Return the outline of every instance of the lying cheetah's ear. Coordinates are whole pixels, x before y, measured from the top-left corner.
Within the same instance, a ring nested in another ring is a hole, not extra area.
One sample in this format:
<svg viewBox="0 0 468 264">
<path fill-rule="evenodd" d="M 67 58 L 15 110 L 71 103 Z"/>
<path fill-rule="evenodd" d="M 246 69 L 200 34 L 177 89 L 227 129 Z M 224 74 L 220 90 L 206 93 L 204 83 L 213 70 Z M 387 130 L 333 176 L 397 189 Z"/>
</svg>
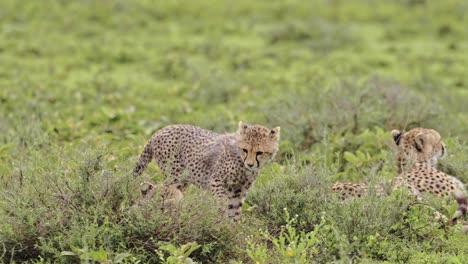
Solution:
<svg viewBox="0 0 468 264">
<path fill-rule="evenodd" d="M 424 133 L 420 133 L 416 135 L 415 140 L 415 147 L 418 152 L 421 152 L 423 149 L 426 138 L 426 134 Z"/>
<path fill-rule="evenodd" d="M 276 138 L 278 140 L 280 136 L 280 127 L 277 127 L 275 128 L 270 131 L 270 135 L 272 138 Z"/>
<path fill-rule="evenodd" d="M 391 131 L 391 133 L 396 144 L 397 145 L 399 145 L 402 134 L 402 132 L 398 130 L 395 129 Z"/>
</svg>

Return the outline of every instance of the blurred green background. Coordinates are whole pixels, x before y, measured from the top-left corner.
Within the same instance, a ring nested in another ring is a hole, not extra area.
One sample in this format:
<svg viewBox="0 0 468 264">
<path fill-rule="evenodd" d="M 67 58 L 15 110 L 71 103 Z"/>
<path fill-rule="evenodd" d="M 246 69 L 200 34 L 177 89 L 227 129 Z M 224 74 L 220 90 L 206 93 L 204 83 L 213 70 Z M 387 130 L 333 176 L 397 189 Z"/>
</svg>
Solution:
<svg viewBox="0 0 468 264">
<path fill-rule="evenodd" d="M 121 219 L 127 217 L 115 211 L 130 205 L 137 195 L 129 191 L 130 172 L 146 141 L 161 127 L 177 123 L 189 123 L 221 133 L 235 131 L 238 121 L 282 127 L 281 152 L 276 162 L 263 170 L 247 203 L 260 209 L 261 194 L 286 182 L 273 182 L 274 177 L 302 175 L 319 178 L 323 185 L 289 186 L 293 201 L 308 191 L 327 197 L 328 188 L 335 181 L 389 180 L 396 175 L 393 143 L 389 134 L 392 129 L 408 130 L 415 127 L 429 127 L 438 130 L 448 145 L 449 157 L 440 164 L 441 169 L 467 183 L 468 89 L 468 2 L 460 0 L 433 1 L 425 0 L 375 1 L 371 0 L 257 1 L 176 1 L 122 0 L 114 1 L 60 0 L 28 1 L 0 0 L 0 191 L 3 197 L 0 203 L 0 241 L 4 249 L 3 259 L 21 261 L 84 261 L 77 248 L 113 255 L 123 251 L 125 261 L 158 262 L 153 248 L 141 248 L 143 237 L 123 232 Z M 461 263 L 467 258 L 466 237 L 457 237 L 436 248 L 426 244 L 432 234 L 420 237 L 400 235 L 387 239 L 418 249 L 408 255 L 408 259 L 424 260 L 449 256 L 448 263 Z M 224 247 L 206 246 L 222 242 L 214 238 L 199 242 L 204 247 L 195 251 L 200 262 L 259 261 L 245 252 L 245 245 L 227 235 Z M 382 252 L 393 252 L 387 248 L 376 253 L 360 240 L 334 250 L 326 245 L 321 262 L 345 260 L 402 261 Z M 127 238 L 120 247 L 106 240 L 108 233 L 84 243 L 83 233 L 96 218 L 97 211 L 108 220 L 112 235 L 118 233 Z M 278 231 L 285 220 L 275 222 L 265 211 L 252 209 L 243 228 L 269 227 Z M 198 239 L 189 236 L 183 239 L 169 231 L 163 237 L 151 236 L 155 241 L 164 240 L 179 245 Z M 299 226 L 298 230 L 308 232 L 311 226 L 320 222 L 320 212 L 316 211 L 317 218 L 306 217 L 310 227 Z M 155 165 L 145 175 L 155 181 L 162 180 Z M 299 215 L 312 214 L 306 205 L 297 205 Z M 83 177 L 95 177 L 95 187 L 89 187 Z M 59 205 L 56 195 L 71 200 L 65 205 Z M 340 240 L 343 230 L 330 222 Z M 375 238 L 375 229 L 360 235 Z M 319 175 L 305 172 L 305 168 L 316 171 L 321 167 Z M 60 256 L 64 251 L 75 252 L 73 256 Z M 349 232 L 344 240 L 355 241 Z M 335 210 L 343 205 L 334 200 Z M 317 210 L 329 210 L 320 203 Z M 76 197 L 75 207 L 67 208 Z M 305 263 L 316 257 L 313 252 Z M 399 207 L 389 201 L 389 208 Z M 272 257 L 271 264 L 281 260 Z M 437 233 L 434 237 L 447 236 Z"/>
</svg>

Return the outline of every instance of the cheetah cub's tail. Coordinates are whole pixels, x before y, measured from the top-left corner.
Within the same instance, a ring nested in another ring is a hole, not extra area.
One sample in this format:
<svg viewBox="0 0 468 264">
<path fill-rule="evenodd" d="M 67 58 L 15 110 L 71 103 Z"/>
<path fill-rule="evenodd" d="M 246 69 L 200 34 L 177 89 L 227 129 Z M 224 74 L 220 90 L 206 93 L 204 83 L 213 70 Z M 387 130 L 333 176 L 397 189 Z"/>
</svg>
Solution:
<svg viewBox="0 0 468 264">
<path fill-rule="evenodd" d="M 152 141 L 150 140 L 146 145 L 141 155 L 140 156 L 138 161 L 133 171 L 133 174 L 135 178 L 141 175 L 147 167 L 148 165 L 151 161 L 153 157 Z"/>
</svg>

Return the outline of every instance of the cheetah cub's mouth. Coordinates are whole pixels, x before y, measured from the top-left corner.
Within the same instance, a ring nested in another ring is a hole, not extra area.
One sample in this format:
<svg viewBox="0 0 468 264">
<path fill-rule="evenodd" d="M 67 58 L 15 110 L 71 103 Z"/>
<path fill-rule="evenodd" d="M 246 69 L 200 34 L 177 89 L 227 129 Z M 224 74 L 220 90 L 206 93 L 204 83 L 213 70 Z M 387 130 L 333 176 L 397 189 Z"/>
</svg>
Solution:
<svg viewBox="0 0 468 264">
<path fill-rule="evenodd" d="M 274 158 L 278 150 L 278 144 L 280 133 L 280 127 L 278 127 L 271 129 L 258 125 L 248 125 L 241 122 L 240 121 L 237 133 L 237 143 L 240 155 L 246 169 L 253 171 L 257 171 L 266 163 Z"/>
</svg>

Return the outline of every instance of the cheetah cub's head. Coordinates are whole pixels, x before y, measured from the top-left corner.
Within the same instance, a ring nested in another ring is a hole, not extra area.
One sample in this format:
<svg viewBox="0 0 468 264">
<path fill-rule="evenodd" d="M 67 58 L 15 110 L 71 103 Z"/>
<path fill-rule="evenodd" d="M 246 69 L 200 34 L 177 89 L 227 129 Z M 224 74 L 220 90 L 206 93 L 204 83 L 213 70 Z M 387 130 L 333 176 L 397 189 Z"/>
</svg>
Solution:
<svg viewBox="0 0 468 264">
<path fill-rule="evenodd" d="M 280 127 L 278 127 L 271 129 L 258 125 L 248 125 L 241 122 L 239 124 L 239 128 L 237 132 L 238 138 L 237 145 L 239 149 L 241 158 L 244 162 L 245 169 L 254 170 L 258 170 L 266 163 L 274 158 L 279 148 L 278 144 L 280 136 Z"/>
<path fill-rule="evenodd" d="M 446 150 L 444 142 L 442 142 L 440 134 L 435 129 L 416 128 L 404 133 L 398 130 L 393 130 L 392 135 L 395 142 L 398 147 L 398 151 L 399 161 L 406 164 L 418 162 L 430 162 L 434 167 L 438 160 L 446 155 Z"/>
</svg>

